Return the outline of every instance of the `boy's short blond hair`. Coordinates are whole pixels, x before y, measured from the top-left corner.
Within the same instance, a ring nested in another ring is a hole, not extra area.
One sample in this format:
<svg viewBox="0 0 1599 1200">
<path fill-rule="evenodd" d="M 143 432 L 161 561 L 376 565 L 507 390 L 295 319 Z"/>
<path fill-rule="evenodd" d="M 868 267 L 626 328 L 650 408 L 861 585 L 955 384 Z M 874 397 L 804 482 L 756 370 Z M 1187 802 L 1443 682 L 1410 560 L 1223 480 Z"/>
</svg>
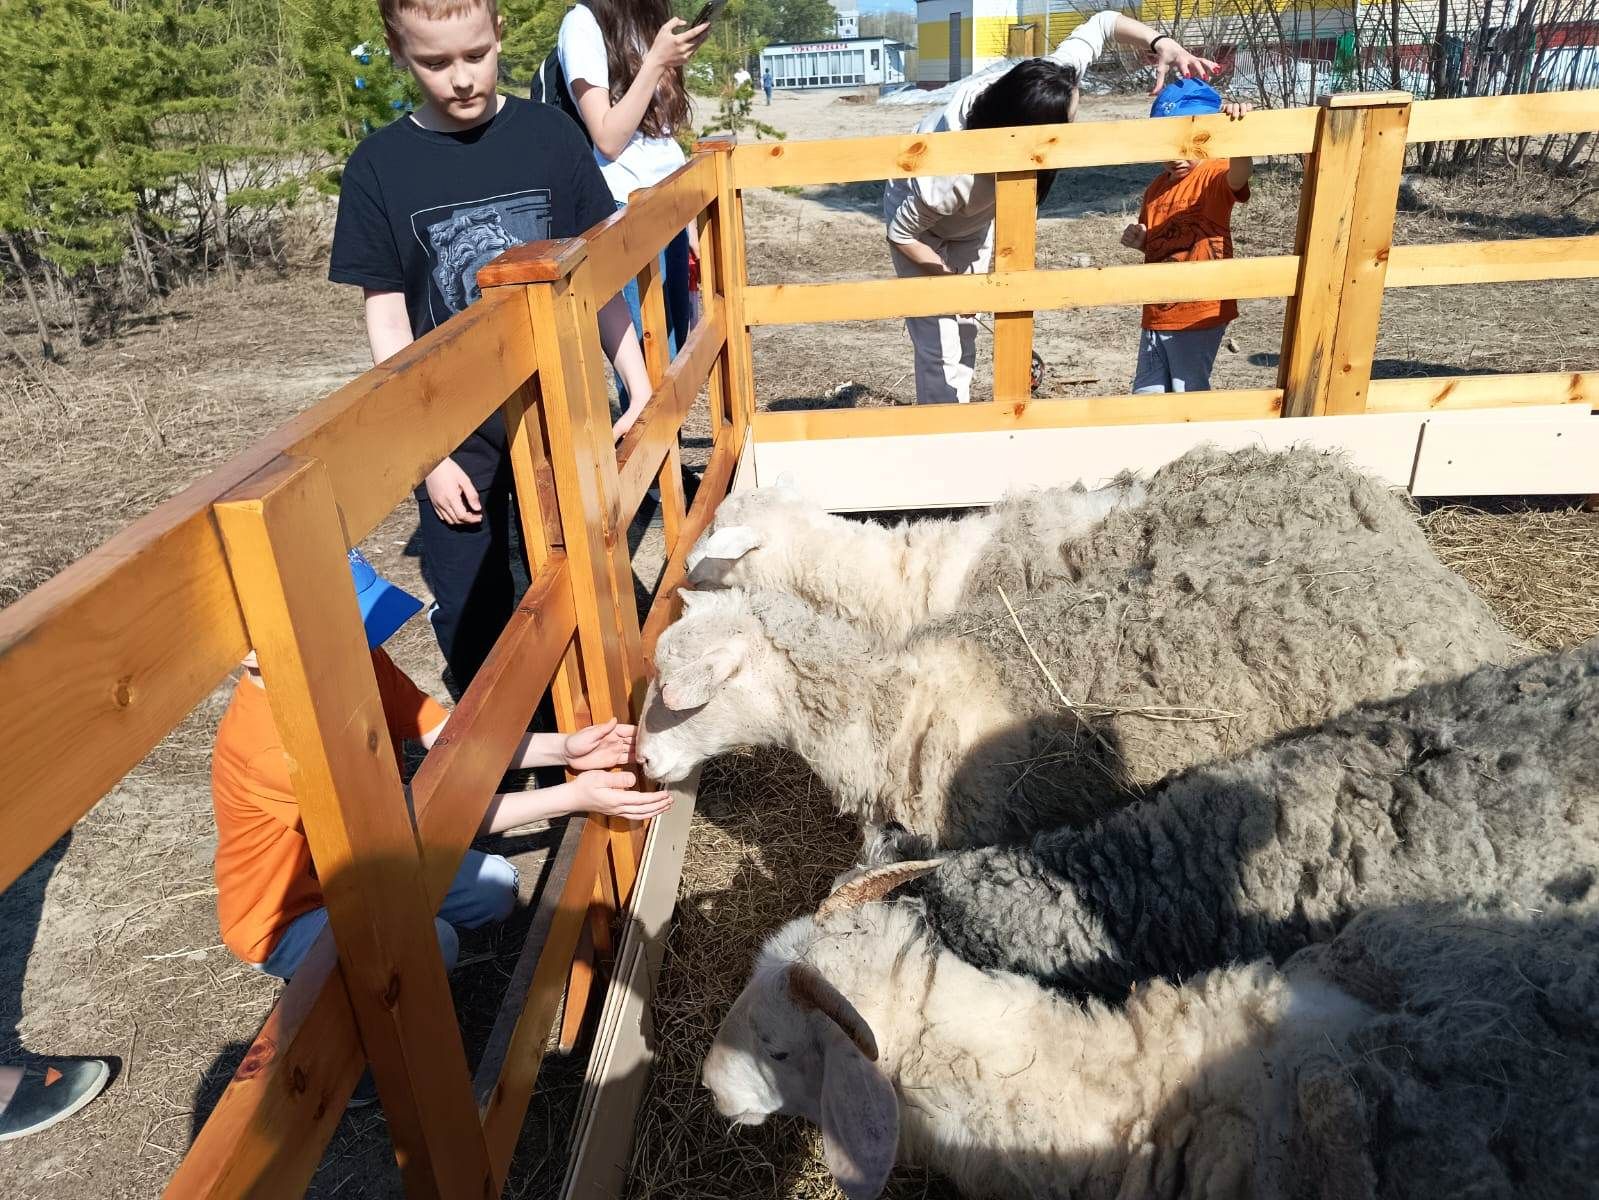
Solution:
<svg viewBox="0 0 1599 1200">
<path fill-rule="evenodd" d="M 437 20 L 466 15 L 480 8 L 487 8 L 491 20 L 497 22 L 499 18 L 497 0 L 379 0 L 379 7 L 387 39 L 396 45 L 400 39 L 400 18 L 403 13 L 417 13 L 428 19 Z"/>
</svg>

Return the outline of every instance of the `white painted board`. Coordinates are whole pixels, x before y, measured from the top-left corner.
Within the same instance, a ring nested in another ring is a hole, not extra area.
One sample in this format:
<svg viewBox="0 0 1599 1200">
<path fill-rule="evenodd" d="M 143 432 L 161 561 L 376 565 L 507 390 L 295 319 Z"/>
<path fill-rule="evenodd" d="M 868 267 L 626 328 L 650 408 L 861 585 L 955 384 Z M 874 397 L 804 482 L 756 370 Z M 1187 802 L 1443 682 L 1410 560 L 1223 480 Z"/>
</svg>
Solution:
<svg viewBox="0 0 1599 1200">
<path fill-rule="evenodd" d="M 1504 419 L 1454 424 L 1429 420 L 1423 434 L 1411 491 L 1418 496 L 1534 494 L 1599 494 L 1599 418 L 1580 411 L 1561 421 L 1527 422 Z"/>
<path fill-rule="evenodd" d="M 994 503 L 1008 491 L 1080 480 L 1093 487 L 1125 470 L 1149 472 L 1206 441 L 1229 449 L 1252 445 L 1275 449 L 1297 444 L 1346 449 L 1357 466 L 1397 486 L 1412 486 L 1423 427 L 1486 424 L 1518 428 L 1573 422 L 1571 407 L 1555 405 L 1520 408 L 1510 417 L 1502 410 L 1467 410 L 1445 413 L 1402 413 L 1287 419 L 1272 419 L 807 440 L 755 443 L 756 482 L 768 483 L 787 471 L 806 494 L 833 512 L 980 506 Z M 1517 491 L 1553 490 L 1531 486 L 1542 477 L 1531 464 L 1507 457 L 1506 478 L 1523 480 Z"/>
</svg>

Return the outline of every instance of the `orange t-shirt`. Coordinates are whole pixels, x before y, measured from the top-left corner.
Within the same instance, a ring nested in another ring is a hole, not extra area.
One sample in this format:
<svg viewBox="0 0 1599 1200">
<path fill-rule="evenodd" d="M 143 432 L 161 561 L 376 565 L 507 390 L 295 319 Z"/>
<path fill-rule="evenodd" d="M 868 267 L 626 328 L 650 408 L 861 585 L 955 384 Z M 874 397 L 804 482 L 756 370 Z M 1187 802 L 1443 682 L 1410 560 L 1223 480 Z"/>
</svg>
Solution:
<svg viewBox="0 0 1599 1200">
<path fill-rule="evenodd" d="M 246 676 L 241 678 L 218 730 L 212 762 L 212 793 L 218 836 L 215 864 L 220 929 L 225 945 L 244 962 L 258 964 L 268 959 L 283 930 L 296 918 L 324 904 L 289 775 L 287 757 L 275 727 L 266 691 Z M 387 723 L 397 756 L 404 738 L 417 738 L 445 721 L 448 711 L 424 693 L 380 650 L 372 650 L 372 661 Z"/>
<path fill-rule="evenodd" d="M 1235 193 L 1227 182 L 1228 158 L 1200 161 L 1180 180 L 1165 171 L 1145 189 L 1139 220 L 1146 228 L 1144 255 L 1147 263 L 1223 260 L 1234 256 L 1229 224 L 1234 203 L 1248 201 L 1249 187 Z M 1224 325 L 1237 317 L 1236 300 L 1213 300 L 1144 305 L 1142 323 L 1144 329 L 1163 331 L 1204 329 Z"/>
</svg>

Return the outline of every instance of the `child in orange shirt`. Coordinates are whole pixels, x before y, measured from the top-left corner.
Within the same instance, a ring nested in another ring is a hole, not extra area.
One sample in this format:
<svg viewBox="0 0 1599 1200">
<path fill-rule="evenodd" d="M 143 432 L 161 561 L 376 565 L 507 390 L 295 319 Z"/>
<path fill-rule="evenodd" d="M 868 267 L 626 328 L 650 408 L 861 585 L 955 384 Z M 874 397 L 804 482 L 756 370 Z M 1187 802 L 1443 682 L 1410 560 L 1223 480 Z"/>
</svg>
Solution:
<svg viewBox="0 0 1599 1200">
<path fill-rule="evenodd" d="M 1138 222 L 1125 227 L 1122 244 L 1144 251 L 1147 263 L 1206 261 L 1232 258 L 1233 251 L 1230 228 L 1233 205 L 1248 201 L 1252 158 L 1239 156 L 1228 160 L 1173 160 L 1145 191 Z M 1137 365 L 1132 390 L 1136 393 L 1178 392 L 1210 390 L 1210 373 L 1229 322 L 1237 316 L 1236 300 L 1145 304 Z M 1239 102 L 1223 104 L 1220 94 L 1199 78 L 1182 78 L 1163 87 L 1150 113 L 1153 117 L 1223 113 L 1237 121 L 1253 107 Z"/>
<path fill-rule="evenodd" d="M 274 725 L 264 685 L 252 653 L 220 725 L 213 756 L 212 789 L 218 832 L 215 862 L 219 920 L 224 944 L 243 961 L 278 978 L 289 979 L 328 923 L 326 909 L 289 776 L 287 758 Z M 670 794 L 627 791 L 636 782 L 632 773 L 607 771 L 631 758 L 635 728 L 612 721 L 570 734 L 526 734 L 510 767 L 562 766 L 583 772 L 571 781 L 552 788 L 496 795 L 478 833 L 496 833 L 541 819 L 585 811 L 642 820 L 666 811 Z M 380 696 L 396 755 L 406 737 L 431 747 L 443 730 L 449 713 L 414 684 L 378 647 L 422 606 L 420 602 L 378 576 L 358 551 L 349 554 Z M 518 873 L 507 859 L 469 849 L 435 922 L 446 967 L 453 967 L 458 949 L 456 927 L 473 928 L 506 918 L 515 903 Z"/>
</svg>

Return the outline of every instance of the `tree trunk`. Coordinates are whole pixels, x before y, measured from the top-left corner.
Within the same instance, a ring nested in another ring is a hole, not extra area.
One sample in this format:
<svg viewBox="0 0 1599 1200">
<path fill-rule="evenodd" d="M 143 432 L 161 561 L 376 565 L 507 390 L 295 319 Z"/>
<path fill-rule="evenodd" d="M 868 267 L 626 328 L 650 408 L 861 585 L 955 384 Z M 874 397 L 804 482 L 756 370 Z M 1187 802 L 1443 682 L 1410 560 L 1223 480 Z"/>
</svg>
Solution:
<svg viewBox="0 0 1599 1200">
<path fill-rule="evenodd" d="M 1390 13 L 1390 60 L 1391 88 L 1396 91 L 1401 90 L 1400 33 L 1400 8 L 1401 0 L 1391 0 Z"/>
<path fill-rule="evenodd" d="M 160 288 L 153 261 L 142 227 L 139 213 L 135 212 L 129 219 L 131 236 L 136 258 L 150 297 L 154 298 L 160 294 Z"/>
<path fill-rule="evenodd" d="M 5 230 L 1 236 L 16 267 L 27 299 L 34 315 L 39 338 L 42 358 L 47 361 L 54 361 L 55 353 L 50 338 L 49 329 L 42 306 L 20 251 L 11 232 Z"/>
</svg>

